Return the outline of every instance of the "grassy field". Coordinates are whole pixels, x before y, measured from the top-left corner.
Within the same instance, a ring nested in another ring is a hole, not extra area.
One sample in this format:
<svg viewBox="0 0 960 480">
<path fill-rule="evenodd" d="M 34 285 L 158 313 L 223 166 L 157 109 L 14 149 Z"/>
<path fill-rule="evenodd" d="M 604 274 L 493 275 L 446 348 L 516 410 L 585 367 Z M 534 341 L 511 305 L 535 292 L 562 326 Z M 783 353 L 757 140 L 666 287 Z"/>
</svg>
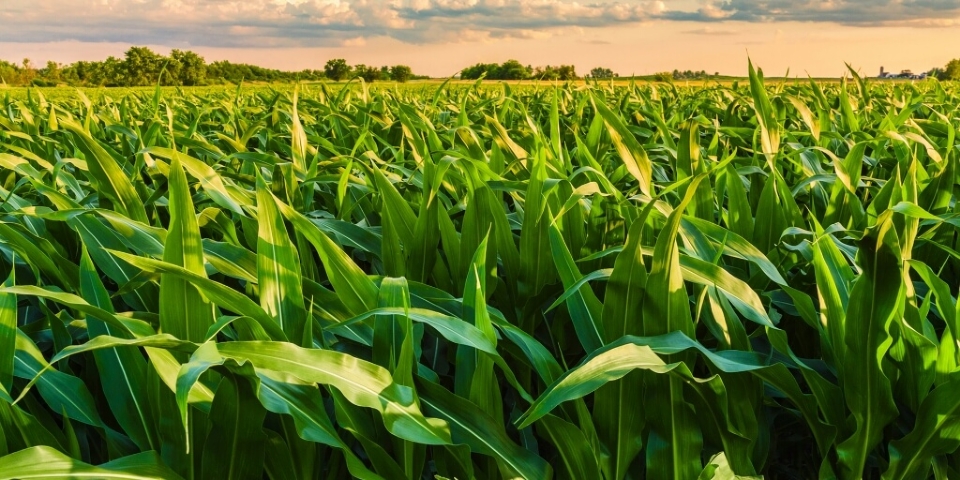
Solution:
<svg viewBox="0 0 960 480">
<path fill-rule="evenodd" d="M 960 478 L 960 305 L 960 213 L 956 130 L 960 125 L 960 86 L 933 82 L 772 81 L 757 73 L 742 81 L 692 86 L 619 82 L 529 85 L 420 82 L 342 88 L 328 84 L 193 88 L 0 90 L 0 352 L 0 478 L 491 479 Z"/>
</svg>

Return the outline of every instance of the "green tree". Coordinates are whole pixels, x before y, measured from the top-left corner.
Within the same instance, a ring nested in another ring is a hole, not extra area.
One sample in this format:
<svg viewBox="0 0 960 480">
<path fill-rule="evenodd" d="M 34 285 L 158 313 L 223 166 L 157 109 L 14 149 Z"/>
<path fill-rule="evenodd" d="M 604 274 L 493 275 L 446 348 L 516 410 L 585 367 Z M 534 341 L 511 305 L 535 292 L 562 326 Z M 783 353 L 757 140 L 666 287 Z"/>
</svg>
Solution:
<svg viewBox="0 0 960 480">
<path fill-rule="evenodd" d="M 521 80 L 530 78 L 533 72 L 532 67 L 522 65 L 519 61 L 511 59 L 501 64 L 498 70 L 498 74 L 495 79 L 502 80 Z"/>
<path fill-rule="evenodd" d="M 324 69 L 326 77 L 335 81 L 339 81 L 349 76 L 351 72 L 351 68 L 347 63 L 345 59 L 331 59 L 326 62 Z"/>
<path fill-rule="evenodd" d="M 943 70 L 940 74 L 938 78 L 942 80 L 960 80 L 960 59 L 953 59 L 945 66 Z"/>
<path fill-rule="evenodd" d="M 155 84 L 157 81 L 166 59 L 162 56 L 145 47 L 132 47 L 125 52 L 123 63 L 123 74 L 120 85 L 138 86 Z"/>
<path fill-rule="evenodd" d="M 48 61 L 45 68 L 41 70 L 41 74 L 46 80 L 55 82 L 60 80 L 62 72 L 59 64 L 53 61 Z"/>
<path fill-rule="evenodd" d="M 37 72 L 28 58 L 24 58 L 22 62 L 22 67 L 19 72 L 19 78 L 18 83 L 22 85 L 26 85 L 31 84 L 34 79 L 37 75 Z"/>
<path fill-rule="evenodd" d="M 499 69 L 500 68 L 498 64 L 490 64 L 478 63 L 472 66 L 464 68 L 461 72 L 461 79 L 468 80 L 475 80 L 485 76 L 487 78 L 497 78 Z"/>
<path fill-rule="evenodd" d="M 575 67 L 574 65 L 561 65 L 555 70 L 557 71 L 558 79 L 564 81 L 571 80 L 575 80 L 578 78 Z"/>
<path fill-rule="evenodd" d="M 558 80 L 559 76 L 557 70 L 552 66 L 548 65 L 544 67 L 538 67 L 534 69 L 532 76 L 537 79 L 542 80 Z"/>
<path fill-rule="evenodd" d="M 659 72 L 654 74 L 654 80 L 658 82 L 671 82 L 674 78 L 671 72 Z"/>
<path fill-rule="evenodd" d="M 125 85 L 125 71 L 124 62 L 116 57 L 111 56 L 102 62 L 100 62 L 93 76 L 93 84 L 105 86 L 120 86 Z"/>
<path fill-rule="evenodd" d="M 390 68 L 390 78 L 397 82 L 403 83 L 408 81 L 413 75 L 411 67 L 404 65 L 396 65 Z"/>
<path fill-rule="evenodd" d="M 191 86 L 201 85 L 205 83 L 207 72 L 206 66 L 204 58 L 191 51 L 182 51 L 175 49 L 171 51 L 171 62 L 178 64 L 177 80 L 180 85 Z"/>
<path fill-rule="evenodd" d="M 368 66 L 364 64 L 359 64 L 354 67 L 354 77 L 358 77 L 362 78 L 365 82 L 372 83 L 381 78 L 381 69 L 372 66 Z"/>
<path fill-rule="evenodd" d="M 603 67 L 596 67 L 591 70 L 589 75 L 591 78 L 600 79 L 613 78 L 615 75 L 611 69 Z"/>
<path fill-rule="evenodd" d="M 11 62 L 0 60 L 0 83 L 7 84 L 7 83 L 14 84 L 18 83 L 19 77 L 20 67 Z"/>
</svg>

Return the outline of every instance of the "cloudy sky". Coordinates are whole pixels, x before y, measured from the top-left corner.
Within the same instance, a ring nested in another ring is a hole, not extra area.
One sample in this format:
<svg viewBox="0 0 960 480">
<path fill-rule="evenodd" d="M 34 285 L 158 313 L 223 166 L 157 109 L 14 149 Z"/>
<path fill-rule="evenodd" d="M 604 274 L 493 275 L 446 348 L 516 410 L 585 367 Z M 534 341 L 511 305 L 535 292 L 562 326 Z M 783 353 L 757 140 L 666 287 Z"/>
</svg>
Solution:
<svg viewBox="0 0 960 480">
<path fill-rule="evenodd" d="M 960 0 L 359 0 L 0 0 L 0 58 L 18 62 L 27 56 L 35 63 L 101 59 L 109 55 L 120 56 L 129 45 L 146 45 L 162 52 L 175 48 L 195 50 L 209 61 L 225 59 L 285 69 L 320 68 L 328 58 L 343 57 L 351 63 L 411 65 L 416 72 L 447 77 L 469 64 L 517 59 L 532 65 L 571 63 L 582 73 L 597 65 L 611 68 L 623 75 L 687 69 L 738 75 L 745 73 L 748 54 L 768 75 L 835 76 L 844 72 L 844 61 L 872 75 L 883 65 L 889 70 L 926 70 L 960 56 Z"/>
</svg>

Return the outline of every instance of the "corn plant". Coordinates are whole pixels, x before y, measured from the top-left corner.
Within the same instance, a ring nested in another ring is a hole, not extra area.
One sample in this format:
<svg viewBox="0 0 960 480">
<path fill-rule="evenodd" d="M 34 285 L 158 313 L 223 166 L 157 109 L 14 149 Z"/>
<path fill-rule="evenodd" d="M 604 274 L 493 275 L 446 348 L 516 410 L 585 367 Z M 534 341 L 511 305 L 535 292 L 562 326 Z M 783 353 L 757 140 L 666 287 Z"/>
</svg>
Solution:
<svg viewBox="0 0 960 480">
<path fill-rule="evenodd" d="M 960 87 L 944 83 L 871 83 L 856 75 L 837 83 L 767 83 L 751 64 L 749 83 L 688 88 L 648 84 L 450 84 L 373 89 L 366 86 L 102 91 L 92 100 L 82 92 L 7 92 L 0 121 L 0 472 L 0 478 L 365 479 L 525 479 L 960 478 L 960 359 L 958 149 Z"/>
</svg>

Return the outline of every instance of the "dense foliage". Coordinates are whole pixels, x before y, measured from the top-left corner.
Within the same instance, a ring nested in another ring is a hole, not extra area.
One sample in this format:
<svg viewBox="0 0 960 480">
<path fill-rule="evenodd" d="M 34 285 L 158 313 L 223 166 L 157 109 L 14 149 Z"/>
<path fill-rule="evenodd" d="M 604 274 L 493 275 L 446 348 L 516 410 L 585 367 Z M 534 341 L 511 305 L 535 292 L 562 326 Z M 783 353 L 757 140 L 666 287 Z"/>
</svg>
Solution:
<svg viewBox="0 0 960 480">
<path fill-rule="evenodd" d="M 700 80 L 711 78 L 711 76 L 706 71 L 702 70 L 698 71 L 694 71 L 688 70 L 682 71 L 675 69 L 670 74 L 673 79 L 678 80 L 687 80 L 691 79 Z M 717 73 L 712 76 L 719 76 L 719 73 Z"/>
<path fill-rule="evenodd" d="M 323 70 L 307 69 L 299 71 L 284 71 L 247 64 L 240 64 L 222 60 L 207 64 L 204 58 L 193 52 L 174 49 L 169 56 L 160 55 L 146 47 L 131 47 L 125 53 L 123 58 L 109 57 L 102 61 L 80 61 L 67 65 L 48 62 L 44 68 L 36 68 L 26 59 L 19 65 L 0 59 L 0 81 L 12 85 L 55 86 L 59 85 L 124 87 L 161 85 L 168 86 L 190 86 L 248 82 L 279 82 L 314 81 L 326 78 L 336 80 L 347 79 L 354 70 L 344 59 L 329 60 Z M 415 77 L 409 66 L 397 65 L 393 67 L 384 67 L 384 76 L 377 68 L 376 79 L 392 79 L 401 83 Z M 360 65 L 357 70 L 359 76 L 367 78 L 359 67 L 367 68 Z"/>
<path fill-rule="evenodd" d="M 766 85 L 751 69 L 750 86 L 683 89 L 660 85 L 534 87 L 304 88 L 298 91 L 142 92 L 118 98 L 49 100 L 38 94 L 4 100 L 0 128 L 0 268 L 6 279 L 0 290 L 0 478 L 80 475 L 119 478 L 551 478 L 593 479 L 870 478 L 899 479 L 960 478 L 960 364 L 958 146 L 960 91 L 956 85 L 852 82 Z"/>
<path fill-rule="evenodd" d="M 466 80 L 474 80 L 482 78 L 493 80 L 525 80 L 529 79 L 542 80 L 556 80 L 565 81 L 579 78 L 573 65 L 545 66 L 532 67 L 522 65 L 518 60 L 508 60 L 500 64 L 493 63 L 489 64 L 480 63 L 463 69 L 460 73 L 460 78 Z"/>
<path fill-rule="evenodd" d="M 596 67 L 591 70 L 589 76 L 596 79 L 606 79 L 613 78 L 618 76 L 612 69 L 604 67 Z"/>
<path fill-rule="evenodd" d="M 960 81 L 960 59 L 952 59 L 944 68 L 941 72 L 938 72 L 937 78 L 944 80 L 951 80 Z"/>
</svg>

